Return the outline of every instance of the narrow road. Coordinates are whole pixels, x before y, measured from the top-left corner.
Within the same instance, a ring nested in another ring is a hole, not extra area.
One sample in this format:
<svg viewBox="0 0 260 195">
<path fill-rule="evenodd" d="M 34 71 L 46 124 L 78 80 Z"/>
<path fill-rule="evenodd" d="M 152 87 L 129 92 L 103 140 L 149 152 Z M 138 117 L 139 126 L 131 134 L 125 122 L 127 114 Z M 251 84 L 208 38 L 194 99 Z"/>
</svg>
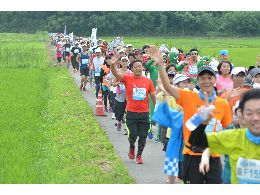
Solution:
<svg viewBox="0 0 260 195">
<path fill-rule="evenodd" d="M 107 116 L 96 116 L 97 120 L 101 126 L 106 132 L 110 140 L 119 156 L 122 160 L 128 169 L 131 176 L 133 176 L 138 184 L 166 184 L 166 176 L 163 172 L 164 157 L 164 153 L 162 150 L 163 146 L 162 143 L 156 143 L 152 140 L 147 139 L 147 143 L 142 156 L 145 163 L 140 165 L 135 163 L 135 161 L 128 158 L 128 151 L 129 145 L 127 135 L 123 135 L 124 131 L 117 131 L 115 124 L 116 121 L 111 118 L 112 114 L 107 112 Z M 87 91 L 82 92 L 83 97 L 92 109 L 95 114 L 96 108 L 96 98 L 92 91 L 88 83 L 86 87 Z M 79 89 L 80 83 L 80 76 L 79 72 L 74 74 L 72 70 L 71 65 L 69 70 L 76 83 Z M 136 147 L 137 149 L 137 142 Z"/>
</svg>

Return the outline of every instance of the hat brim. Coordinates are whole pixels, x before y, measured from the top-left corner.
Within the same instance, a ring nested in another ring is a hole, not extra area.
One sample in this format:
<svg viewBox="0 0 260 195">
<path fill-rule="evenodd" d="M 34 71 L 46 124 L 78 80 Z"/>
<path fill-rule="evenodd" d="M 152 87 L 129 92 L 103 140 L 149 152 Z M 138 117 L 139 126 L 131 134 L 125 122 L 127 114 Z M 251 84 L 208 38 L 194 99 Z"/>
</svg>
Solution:
<svg viewBox="0 0 260 195">
<path fill-rule="evenodd" d="M 211 75 L 216 77 L 216 74 L 214 70 L 204 69 L 205 70 L 200 70 L 202 71 L 198 72 L 197 77 L 198 77 L 206 73 L 212 74 Z"/>
</svg>

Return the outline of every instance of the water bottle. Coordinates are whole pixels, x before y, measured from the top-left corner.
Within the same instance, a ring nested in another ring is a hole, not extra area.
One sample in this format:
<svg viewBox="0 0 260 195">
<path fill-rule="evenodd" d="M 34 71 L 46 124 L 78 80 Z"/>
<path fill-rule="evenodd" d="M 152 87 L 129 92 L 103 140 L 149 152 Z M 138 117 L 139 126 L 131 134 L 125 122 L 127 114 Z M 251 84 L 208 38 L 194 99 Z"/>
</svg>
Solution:
<svg viewBox="0 0 260 195">
<path fill-rule="evenodd" d="M 223 127 L 220 121 L 221 120 L 217 120 L 216 127 L 216 132 L 218 132 L 224 129 L 223 128 Z"/>
<path fill-rule="evenodd" d="M 185 124 L 187 128 L 191 131 L 195 130 L 198 126 L 206 120 L 208 119 L 209 115 L 210 112 L 215 109 L 215 106 L 213 105 L 208 106 L 210 107 L 204 107 L 202 112 L 198 113 L 197 113 L 191 117 L 191 118 L 187 120 Z"/>
</svg>

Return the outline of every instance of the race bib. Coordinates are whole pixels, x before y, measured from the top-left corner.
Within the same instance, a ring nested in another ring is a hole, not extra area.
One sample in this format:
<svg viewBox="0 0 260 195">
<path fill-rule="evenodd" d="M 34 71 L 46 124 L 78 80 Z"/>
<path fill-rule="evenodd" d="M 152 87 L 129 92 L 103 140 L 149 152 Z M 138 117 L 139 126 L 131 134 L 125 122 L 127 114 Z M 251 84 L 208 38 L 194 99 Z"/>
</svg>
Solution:
<svg viewBox="0 0 260 195">
<path fill-rule="evenodd" d="M 260 184 L 260 160 L 250 159 L 239 157 L 236 166 L 236 173 L 238 181 L 238 183 L 243 184 Z"/>
<path fill-rule="evenodd" d="M 119 84 L 120 90 L 121 91 L 125 91 L 125 85 L 121 83 Z"/>
<path fill-rule="evenodd" d="M 70 52 L 70 48 L 65 48 L 66 53 L 67 52 Z"/>
<path fill-rule="evenodd" d="M 215 118 L 211 118 L 211 119 L 208 123 L 205 129 L 205 132 L 213 132 L 217 121 Z"/>
<path fill-rule="evenodd" d="M 132 99 L 135 100 L 144 100 L 146 97 L 146 89 L 144 88 L 133 88 L 133 94 Z"/>
<path fill-rule="evenodd" d="M 100 76 L 101 69 L 97 68 L 95 70 L 95 74 L 93 75 L 97 76 Z"/>
<path fill-rule="evenodd" d="M 189 74 L 197 74 L 198 70 L 197 66 L 189 66 Z"/>
<path fill-rule="evenodd" d="M 82 64 L 88 64 L 89 63 L 89 59 L 82 59 Z"/>
<path fill-rule="evenodd" d="M 79 53 L 79 49 L 75 49 L 74 52 L 75 53 Z"/>
</svg>

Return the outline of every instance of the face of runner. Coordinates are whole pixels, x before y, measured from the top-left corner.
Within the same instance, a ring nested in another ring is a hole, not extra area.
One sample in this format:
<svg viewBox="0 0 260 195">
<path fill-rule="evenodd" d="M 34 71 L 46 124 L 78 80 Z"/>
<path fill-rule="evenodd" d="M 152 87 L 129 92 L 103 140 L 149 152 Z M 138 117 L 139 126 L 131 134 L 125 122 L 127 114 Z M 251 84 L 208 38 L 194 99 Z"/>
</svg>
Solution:
<svg viewBox="0 0 260 195">
<path fill-rule="evenodd" d="M 216 80 L 215 76 L 214 76 L 211 74 L 207 72 L 203 74 L 199 76 L 198 75 L 197 81 L 200 88 L 203 92 L 207 92 L 209 96 L 213 94 L 212 93 L 214 89 L 214 85 Z"/>
<path fill-rule="evenodd" d="M 260 99 L 250 99 L 245 103 L 243 113 L 243 117 L 245 124 L 254 135 L 259 136 L 260 136 Z"/>
<path fill-rule="evenodd" d="M 185 80 L 178 83 L 178 87 L 182 89 L 186 88 L 190 88 L 190 80 L 188 79 Z"/>
<path fill-rule="evenodd" d="M 85 44 L 82 48 L 85 53 L 87 49 L 87 46 Z"/>
<path fill-rule="evenodd" d="M 245 81 L 245 77 L 246 77 L 245 73 L 241 72 L 236 75 L 233 75 L 232 77 L 233 83 L 233 87 L 234 85 L 237 89 L 237 87 L 242 87 L 244 85 Z"/>
<path fill-rule="evenodd" d="M 130 52 L 134 49 L 132 48 L 134 47 L 130 46 L 128 47 L 127 48 L 128 52 Z"/>
<path fill-rule="evenodd" d="M 226 75 L 225 76 L 230 74 L 230 70 L 231 68 L 229 64 L 227 63 L 222 63 L 220 70 L 222 75 Z"/>
<path fill-rule="evenodd" d="M 191 53 L 190 51 L 190 55 L 191 59 L 196 60 L 197 60 L 198 53 L 196 51 L 192 51 Z"/>
<path fill-rule="evenodd" d="M 257 83 L 260 84 L 260 74 L 256 74 L 253 79 L 253 83 Z"/>
<path fill-rule="evenodd" d="M 132 68 L 134 76 L 138 76 L 138 77 L 142 75 L 143 67 L 141 62 L 138 61 L 133 64 L 133 68 Z"/>
<path fill-rule="evenodd" d="M 227 61 L 228 59 L 228 55 L 227 54 L 223 54 L 220 56 L 223 61 Z"/>
<path fill-rule="evenodd" d="M 126 59 L 122 59 L 121 62 L 122 68 L 127 68 L 128 64 L 128 60 Z"/>
<path fill-rule="evenodd" d="M 101 52 L 96 52 L 96 55 L 98 58 L 101 57 Z"/>
<path fill-rule="evenodd" d="M 132 62 L 136 59 L 132 56 L 129 56 L 129 61 Z"/>
</svg>

